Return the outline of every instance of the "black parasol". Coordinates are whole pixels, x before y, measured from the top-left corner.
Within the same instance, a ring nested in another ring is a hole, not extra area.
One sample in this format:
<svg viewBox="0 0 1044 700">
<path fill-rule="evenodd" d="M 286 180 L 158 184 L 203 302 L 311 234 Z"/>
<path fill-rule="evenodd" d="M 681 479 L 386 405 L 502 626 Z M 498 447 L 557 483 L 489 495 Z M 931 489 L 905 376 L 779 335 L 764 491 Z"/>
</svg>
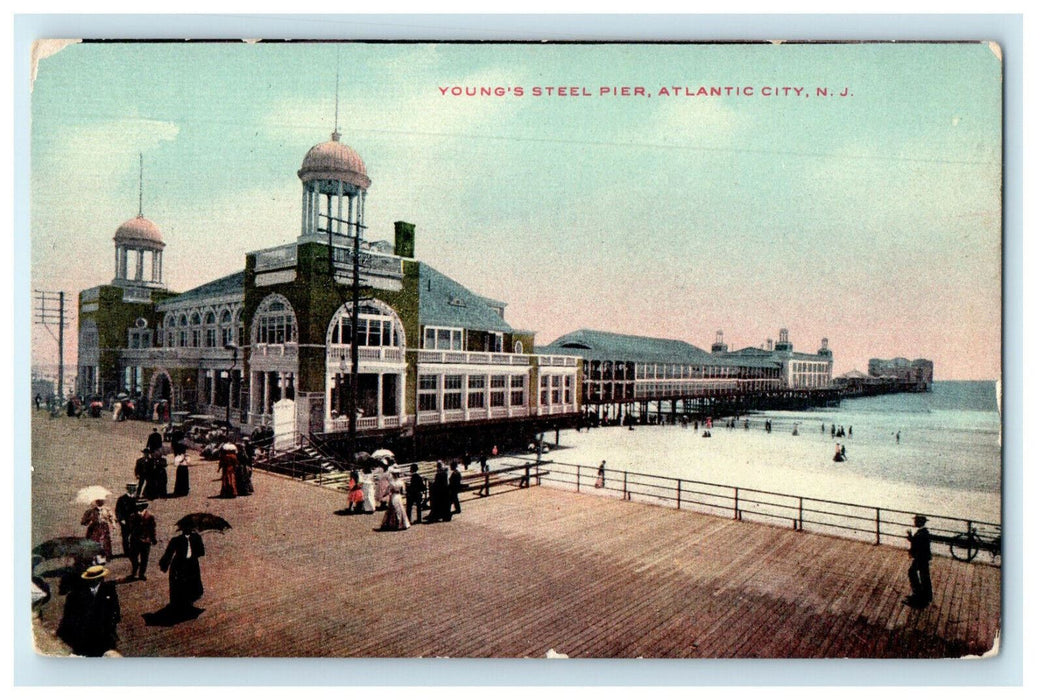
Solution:
<svg viewBox="0 0 1044 700">
<path fill-rule="evenodd" d="M 211 513 L 201 512 L 197 512 L 186 515 L 177 521 L 176 526 L 179 530 L 186 532 L 193 529 L 198 531 L 211 530 L 215 530 L 222 532 L 231 528 L 230 524 L 225 519 Z"/>
<path fill-rule="evenodd" d="M 45 560 L 57 558 L 72 557 L 87 560 L 103 553 L 102 545 L 96 541 L 81 537 L 69 536 L 54 538 L 44 542 L 32 549 L 32 554 L 40 557 Z"/>
</svg>

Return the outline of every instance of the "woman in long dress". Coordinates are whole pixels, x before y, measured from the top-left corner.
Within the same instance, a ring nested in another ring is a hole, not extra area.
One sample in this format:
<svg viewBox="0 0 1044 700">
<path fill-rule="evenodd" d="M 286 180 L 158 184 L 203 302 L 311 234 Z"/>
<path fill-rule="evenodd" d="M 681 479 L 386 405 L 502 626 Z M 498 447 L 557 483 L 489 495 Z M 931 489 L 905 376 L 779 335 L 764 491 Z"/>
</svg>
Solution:
<svg viewBox="0 0 1044 700">
<path fill-rule="evenodd" d="M 173 494 L 174 497 L 181 497 L 189 495 L 190 490 L 188 464 L 188 459 L 187 454 L 182 453 L 174 457 L 174 462 L 176 469 L 175 482 Z"/>
<path fill-rule="evenodd" d="M 159 561 L 160 571 L 169 572 L 169 588 L 170 608 L 177 610 L 184 610 L 192 607 L 193 603 L 203 595 L 204 591 L 201 580 L 199 558 L 204 556 L 205 551 L 202 539 L 194 529 L 188 528 L 170 540 L 164 554 Z"/>
<path fill-rule="evenodd" d="M 389 503 L 381 525 L 381 530 L 404 530 L 410 528 L 410 522 L 404 505 L 405 482 L 401 479 L 398 469 L 392 468 L 389 472 L 390 479 L 388 489 Z"/>
<path fill-rule="evenodd" d="M 360 484 L 362 491 L 361 511 L 365 513 L 372 513 L 376 511 L 375 490 L 375 486 L 372 474 L 369 467 L 364 467 L 362 475 L 360 479 Z"/>
<path fill-rule="evenodd" d="M 105 499 L 96 499 L 91 508 L 85 512 L 81 520 L 81 524 L 87 527 L 85 537 L 101 544 L 105 561 L 112 559 L 112 531 L 115 525 L 115 518 L 110 509 L 105 505 Z"/>
<path fill-rule="evenodd" d="M 236 471 L 238 467 L 238 458 L 235 448 L 229 449 L 222 445 L 218 470 L 221 477 L 221 486 L 220 497 L 225 498 L 235 498 L 237 495 L 236 484 Z"/>
</svg>

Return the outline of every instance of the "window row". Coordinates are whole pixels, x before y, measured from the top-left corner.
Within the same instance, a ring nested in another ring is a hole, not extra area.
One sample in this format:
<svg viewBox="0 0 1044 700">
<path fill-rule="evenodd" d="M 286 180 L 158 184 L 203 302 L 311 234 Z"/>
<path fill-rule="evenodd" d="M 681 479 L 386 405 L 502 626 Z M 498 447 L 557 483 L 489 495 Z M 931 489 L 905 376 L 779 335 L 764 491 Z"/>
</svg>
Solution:
<svg viewBox="0 0 1044 700">
<path fill-rule="evenodd" d="M 573 401 L 574 376 L 555 374 L 553 375 L 542 375 L 540 379 L 540 394 L 539 399 L 540 405 L 571 405 Z"/>
<path fill-rule="evenodd" d="M 466 406 L 470 409 L 484 409 L 488 407 L 522 406 L 526 404 L 526 377 L 521 375 L 443 375 L 421 374 L 418 379 L 418 411 L 456 410 Z"/>
</svg>

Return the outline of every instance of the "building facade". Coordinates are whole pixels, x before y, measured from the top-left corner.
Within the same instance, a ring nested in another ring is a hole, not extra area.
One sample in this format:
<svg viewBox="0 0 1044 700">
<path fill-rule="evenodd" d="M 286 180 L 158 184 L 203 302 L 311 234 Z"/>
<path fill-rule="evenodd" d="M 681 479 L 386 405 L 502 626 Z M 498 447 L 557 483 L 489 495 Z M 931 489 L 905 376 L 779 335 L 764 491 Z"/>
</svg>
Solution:
<svg viewBox="0 0 1044 700">
<path fill-rule="evenodd" d="M 552 428 L 575 419 L 579 409 L 579 363 L 575 357 L 533 353 L 534 333 L 515 329 L 504 318 L 506 304 L 475 293 L 414 257 L 415 226 L 396 221 L 393 242 L 363 240 L 366 195 L 371 184 L 362 158 L 335 134 L 308 151 L 297 174 L 302 184 L 301 228 L 293 242 L 245 254 L 243 269 L 177 295 L 168 291 L 161 275 L 164 245 L 158 227 L 140 215 L 119 228 L 116 235 L 116 275 L 112 282 L 79 293 L 79 393 L 138 395 L 150 404 L 166 402 L 176 410 L 205 413 L 248 427 L 264 425 L 292 434 L 331 437 L 349 430 L 354 345 L 356 368 L 355 412 L 358 435 L 400 439 L 427 432 L 450 437 L 456 429 L 496 431 L 496 427 L 514 424 L 521 433 Z M 353 296 L 355 273 L 360 284 Z"/>
</svg>

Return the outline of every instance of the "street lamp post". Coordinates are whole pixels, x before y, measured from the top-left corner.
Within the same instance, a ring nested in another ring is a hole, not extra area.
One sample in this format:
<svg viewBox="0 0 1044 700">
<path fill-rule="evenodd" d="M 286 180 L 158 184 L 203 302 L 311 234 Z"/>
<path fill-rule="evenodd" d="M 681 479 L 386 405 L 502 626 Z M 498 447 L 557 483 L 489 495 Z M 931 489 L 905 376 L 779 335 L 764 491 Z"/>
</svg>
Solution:
<svg viewBox="0 0 1044 700">
<path fill-rule="evenodd" d="M 232 363 L 228 371 L 228 392 L 226 410 L 226 423 L 228 427 L 232 427 L 230 422 L 232 402 L 232 372 L 236 367 L 238 356 L 238 346 L 232 343 L 226 343 L 223 349 L 232 351 Z"/>
</svg>

